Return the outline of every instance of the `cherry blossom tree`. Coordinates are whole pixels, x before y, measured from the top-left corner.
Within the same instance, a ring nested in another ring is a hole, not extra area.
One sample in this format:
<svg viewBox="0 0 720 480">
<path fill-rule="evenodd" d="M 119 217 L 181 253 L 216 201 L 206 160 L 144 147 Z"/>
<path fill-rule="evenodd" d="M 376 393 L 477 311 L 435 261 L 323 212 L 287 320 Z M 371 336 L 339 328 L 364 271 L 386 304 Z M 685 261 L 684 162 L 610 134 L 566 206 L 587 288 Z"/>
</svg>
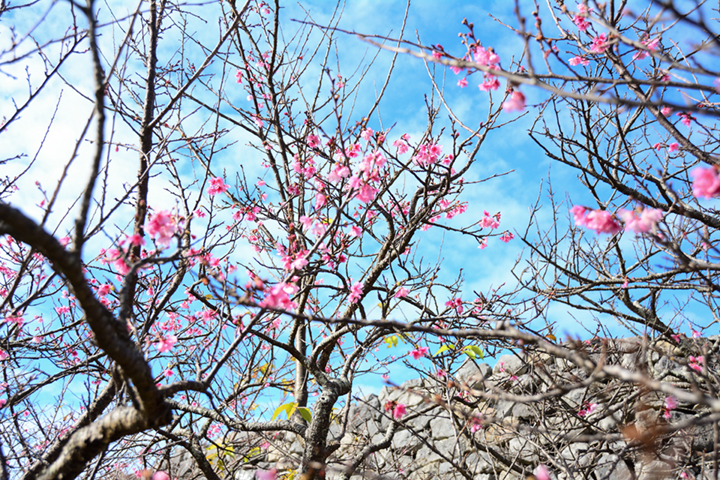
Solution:
<svg viewBox="0 0 720 480">
<path fill-rule="evenodd" d="M 72 113 L 85 109 L 86 119 L 71 127 L 75 143 L 64 158 L 62 138 L 40 142 L 34 160 L 26 150 L 5 161 L 17 172 L 3 180 L 0 226 L 2 241 L 2 463 L 5 478 L 87 478 L 152 471 L 180 450 L 187 451 L 205 479 L 221 478 L 261 457 L 282 434 L 302 438 L 303 451 L 288 468 L 314 479 L 332 468 L 348 477 L 360 467 L 355 454 L 334 457 L 341 436 L 329 434 L 331 423 L 346 423 L 356 392 L 352 384 L 370 373 L 378 377 L 406 345 L 419 362 L 444 340 L 433 328 L 477 326 L 475 315 L 456 315 L 473 308 L 459 298 L 459 282 L 445 284 L 438 275 L 441 265 L 426 261 L 416 242 L 431 228 L 481 241 L 499 235 L 499 214 L 485 226 L 467 216 L 460 195 L 472 182 L 465 179 L 502 112 L 500 104 L 490 104 L 485 122 L 470 133 L 435 127 L 441 109 L 435 97 L 427 102 L 427 127 L 415 139 L 381 120 L 380 103 L 396 62 L 390 61 L 386 83 L 360 113 L 353 103 L 371 64 L 336 67 L 333 36 L 309 25 L 296 24 L 288 39 L 282 29 L 279 4 L 224 2 L 198 8 L 153 0 L 125 13 L 95 4 L 53 4 L 46 12 L 34 4 L 3 7 L 3 14 L 35 27 L 15 37 L 3 53 L 3 69 L 27 62 L 29 94 L 21 95 L 0 128 L 6 138 L 34 126 L 23 114 L 45 108 L 53 87 L 59 116 L 65 107 L 57 87 L 65 83 L 76 95 Z M 194 31 L 193 16 L 211 17 L 220 16 L 215 33 Z M 400 422 L 407 412 L 402 403 L 387 406 L 388 417 Z M 46 111 L 48 136 L 62 126 Z M 360 460 L 383 445 L 360 444 Z M 338 6 L 329 26 L 337 25 L 341 11 Z M 415 318 L 410 329 L 403 327 L 406 318 Z"/>
<path fill-rule="evenodd" d="M 397 38 L 358 37 L 393 53 L 382 81 L 373 91 L 366 88 L 373 62 L 347 65 L 335 49 L 343 8 L 336 6 L 328 23 L 284 22 L 281 2 L 224 2 L 196 5 L 150 0 L 128 10 L 95 3 L 1 4 L 0 13 L 31 26 L 2 47 L 0 67 L 27 84 L 0 125 L 0 138 L 10 139 L 36 127 L 32 114 L 44 117 L 46 130 L 33 151 L 11 150 L 0 196 L 2 323 L 0 412 L 3 478 L 143 477 L 165 480 L 174 474 L 181 452 L 200 476 L 212 480 L 251 471 L 259 478 L 316 478 L 387 474 L 406 477 L 414 458 L 396 446 L 401 437 L 442 458 L 456 477 L 475 478 L 482 459 L 500 479 L 534 473 L 537 478 L 591 478 L 592 468 L 579 456 L 565 457 L 582 442 L 601 452 L 625 442 L 608 476 L 633 452 L 646 452 L 685 430 L 717 422 L 716 342 L 703 337 L 715 322 L 716 216 L 712 199 L 719 194 L 716 124 L 718 75 L 711 61 L 719 48 L 707 8 L 658 2 L 634 12 L 623 2 L 537 5 L 517 2 L 517 18 L 500 19 L 517 38 L 517 57 L 504 59 L 468 20 L 455 48 L 405 41 L 405 22 Z M 582 188 L 564 201 L 548 186 L 549 207 L 536 204 L 527 230 L 504 229 L 501 212 L 472 213 L 462 196 L 466 189 L 490 188 L 474 169 L 487 137 L 528 112 L 538 113 L 529 134 L 551 159 L 578 171 Z M 527 252 L 516 267 L 517 285 L 475 293 L 463 286 L 462 278 L 427 259 L 421 241 L 436 231 L 486 245 L 523 241 Z M 398 130 L 381 103 L 399 57 L 408 53 L 425 60 L 433 87 L 426 100 L 427 122 L 421 135 Z M 376 378 L 401 361 L 422 381 L 393 390 L 383 403 L 357 391 L 362 378 Z M 451 110 L 446 91 L 473 85 L 485 101 L 483 121 L 473 126 Z M 591 313 L 588 341 L 561 338 L 553 317 L 561 309 Z M 682 466 L 674 459 L 673 474 L 704 474 L 708 451 L 718 457 L 717 442 L 701 451 L 692 447 Z M 423 430 L 445 418 L 453 429 L 452 441 L 441 445 Z M 607 325 L 612 318 L 637 335 L 635 344 L 616 340 Z M 515 354 L 499 359 L 491 376 L 474 362 L 502 352 Z M 524 438 L 537 448 L 531 456 L 513 449 L 512 438 Z M 444 66 L 460 76 L 446 87 L 441 83 Z M 66 126 L 60 119 L 66 111 L 87 116 Z M 72 107 L 63 104 L 62 84 L 75 95 Z M 507 424 L 502 417 L 513 412 L 527 421 Z"/>
</svg>

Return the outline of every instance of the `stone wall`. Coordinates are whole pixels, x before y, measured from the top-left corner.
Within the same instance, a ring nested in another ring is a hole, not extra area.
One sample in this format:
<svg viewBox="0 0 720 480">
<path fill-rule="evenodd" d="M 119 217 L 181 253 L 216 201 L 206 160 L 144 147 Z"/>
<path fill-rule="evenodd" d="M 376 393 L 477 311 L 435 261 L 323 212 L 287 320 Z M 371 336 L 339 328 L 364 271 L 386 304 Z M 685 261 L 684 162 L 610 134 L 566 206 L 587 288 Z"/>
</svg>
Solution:
<svg viewBox="0 0 720 480">
<path fill-rule="evenodd" d="M 494 367 L 469 359 L 450 375 L 409 381 L 397 387 L 384 387 L 381 393 L 358 401 L 336 419 L 330 435 L 339 445 L 327 463 L 328 478 L 339 479 L 345 464 L 368 453 L 369 446 L 389 441 L 391 447 L 368 454 L 353 478 L 523 480 L 539 463 L 547 466 L 553 479 L 644 480 L 665 478 L 712 479 L 714 436 L 712 423 L 697 424 L 708 420 L 709 408 L 681 400 L 675 409 L 666 409 L 666 394 L 580 368 L 569 361 L 544 354 L 516 354 L 500 357 Z M 647 345 L 639 337 L 609 342 L 579 345 L 585 356 L 603 365 L 617 365 L 689 391 L 704 387 L 699 374 L 690 368 L 682 349 L 667 342 Z M 278 468 L 280 472 L 296 467 L 303 450 L 302 439 L 295 435 L 283 434 L 264 438 L 262 453 L 234 464 L 236 480 L 250 480 L 257 469 Z M 408 413 L 396 421 L 385 407 L 403 403 Z M 191 478 L 191 467 L 175 475 Z M 257 436 L 247 438 L 241 443 L 258 442 Z"/>
</svg>

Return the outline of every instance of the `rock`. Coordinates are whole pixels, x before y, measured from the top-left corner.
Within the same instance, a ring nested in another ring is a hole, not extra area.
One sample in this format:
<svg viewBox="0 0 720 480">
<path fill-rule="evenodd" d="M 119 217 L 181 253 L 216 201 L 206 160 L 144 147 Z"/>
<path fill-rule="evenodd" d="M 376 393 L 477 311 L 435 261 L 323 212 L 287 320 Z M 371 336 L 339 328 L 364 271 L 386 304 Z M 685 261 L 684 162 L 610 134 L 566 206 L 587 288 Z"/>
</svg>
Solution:
<svg viewBox="0 0 720 480">
<path fill-rule="evenodd" d="M 498 361 L 493 368 L 493 374 L 498 375 L 501 373 L 505 373 L 508 375 L 519 375 L 525 373 L 528 369 L 527 363 L 522 359 L 516 355 L 503 355 L 498 360 Z"/>
<path fill-rule="evenodd" d="M 635 475 L 630 470 L 624 460 L 622 460 L 619 456 L 612 454 L 604 454 L 598 459 L 595 470 L 595 475 L 597 480 L 635 480 Z"/>
<path fill-rule="evenodd" d="M 488 378 L 492 375 L 492 368 L 486 363 L 478 363 L 474 360 L 470 358 L 467 358 L 460 368 L 455 372 L 454 377 L 461 382 L 467 383 L 470 388 L 481 390 L 485 388 L 482 381 Z"/>
<path fill-rule="evenodd" d="M 438 440 L 447 438 L 451 437 L 455 437 L 455 429 L 452 421 L 449 417 L 445 416 L 441 416 L 431 420 L 430 425 L 433 439 Z"/>
<path fill-rule="evenodd" d="M 646 463 L 641 462 L 636 465 L 635 472 L 637 480 L 654 480 L 666 478 L 673 478 L 676 476 L 674 466 L 668 463 L 660 460 L 654 460 Z"/>
</svg>

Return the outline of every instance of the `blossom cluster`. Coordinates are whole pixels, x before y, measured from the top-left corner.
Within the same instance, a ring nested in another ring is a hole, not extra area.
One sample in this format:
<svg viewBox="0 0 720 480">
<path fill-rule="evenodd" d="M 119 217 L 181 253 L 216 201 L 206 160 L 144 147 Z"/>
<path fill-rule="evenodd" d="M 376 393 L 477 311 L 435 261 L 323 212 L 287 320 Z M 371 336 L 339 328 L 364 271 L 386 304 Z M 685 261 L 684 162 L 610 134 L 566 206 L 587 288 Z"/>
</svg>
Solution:
<svg viewBox="0 0 720 480">
<path fill-rule="evenodd" d="M 624 226 L 617 220 L 615 215 L 605 210 L 595 210 L 589 209 L 583 206 L 576 205 L 571 210 L 576 224 L 596 231 L 596 233 L 608 233 L 613 235 L 618 233 L 624 229 L 632 231 L 636 233 L 648 233 L 653 232 L 656 228 L 658 223 L 662 220 L 664 213 L 662 210 L 648 208 L 630 211 L 622 209 L 618 212 L 618 216 L 623 220 Z"/>
</svg>

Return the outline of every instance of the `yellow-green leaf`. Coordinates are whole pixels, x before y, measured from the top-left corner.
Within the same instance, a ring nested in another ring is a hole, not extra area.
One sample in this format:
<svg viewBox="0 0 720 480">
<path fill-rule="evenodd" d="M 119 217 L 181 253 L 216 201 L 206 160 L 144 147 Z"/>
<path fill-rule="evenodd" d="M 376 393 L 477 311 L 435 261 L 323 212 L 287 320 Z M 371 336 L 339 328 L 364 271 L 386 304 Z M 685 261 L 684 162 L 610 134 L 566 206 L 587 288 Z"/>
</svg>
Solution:
<svg viewBox="0 0 720 480">
<path fill-rule="evenodd" d="M 463 350 L 463 352 L 471 358 L 474 359 L 478 357 L 482 359 L 484 356 L 483 352 L 481 348 L 473 345 L 474 346 L 466 346 Z"/>
<path fill-rule="evenodd" d="M 312 418 L 312 416 L 311 412 L 308 408 L 304 407 L 298 407 L 297 409 L 300 414 L 305 421 L 310 422 Z"/>
<path fill-rule="evenodd" d="M 272 421 L 274 421 L 284 410 L 289 418 L 292 414 L 292 410 L 294 410 L 295 404 L 296 403 L 292 402 L 280 406 L 275 410 L 272 417 Z"/>
<path fill-rule="evenodd" d="M 455 345 L 453 344 L 445 344 L 447 345 L 442 345 L 438 351 L 436 352 L 434 356 L 437 356 L 441 354 L 446 351 L 451 350 L 455 348 Z"/>
</svg>

